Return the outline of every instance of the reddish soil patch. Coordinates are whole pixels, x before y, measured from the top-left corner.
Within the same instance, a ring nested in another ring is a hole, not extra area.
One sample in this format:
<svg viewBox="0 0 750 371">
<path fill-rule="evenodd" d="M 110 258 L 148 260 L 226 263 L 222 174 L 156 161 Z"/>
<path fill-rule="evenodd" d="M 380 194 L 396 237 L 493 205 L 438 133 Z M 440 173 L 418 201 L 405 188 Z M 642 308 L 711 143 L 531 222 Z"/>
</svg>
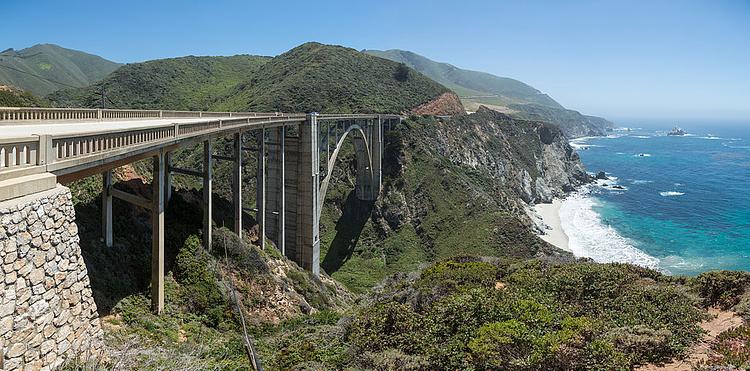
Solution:
<svg viewBox="0 0 750 371">
<path fill-rule="evenodd" d="M 446 92 L 429 102 L 423 104 L 413 109 L 411 113 L 418 115 L 440 115 L 438 116 L 459 114 L 465 112 L 464 108 L 458 96 L 454 93 L 450 92 Z"/>
</svg>

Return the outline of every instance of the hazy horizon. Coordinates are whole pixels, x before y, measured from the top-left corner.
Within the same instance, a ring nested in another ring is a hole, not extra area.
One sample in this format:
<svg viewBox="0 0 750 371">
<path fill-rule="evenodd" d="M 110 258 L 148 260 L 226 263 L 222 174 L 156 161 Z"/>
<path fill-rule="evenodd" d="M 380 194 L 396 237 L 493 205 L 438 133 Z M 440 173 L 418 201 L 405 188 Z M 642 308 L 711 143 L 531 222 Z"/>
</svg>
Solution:
<svg viewBox="0 0 750 371">
<path fill-rule="evenodd" d="M 680 120 L 691 118 L 750 121 L 750 47 L 750 2 L 740 1 L 592 2 L 493 2 L 473 1 L 457 7 L 455 3 L 414 1 L 404 5 L 391 0 L 371 4 L 330 1 L 320 5 L 301 2 L 257 4 L 228 0 L 208 4 L 165 1 L 154 4 L 144 1 L 113 4 L 85 1 L 60 3 L 51 1 L 28 2 L 10 1 L 4 4 L 7 16 L 0 29 L 6 37 L 0 48 L 20 49 L 41 43 L 50 43 L 95 54 L 117 62 L 133 62 L 188 55 L 279 54 L 309 40 L 361 49 L 402 49 L 463 68 L 517 79 L 537 88 L 570 109 L 615 120 L 643 117 Z M 33 27 L 29 27 L 29 15 L 33 13 Z"/>
</svg>

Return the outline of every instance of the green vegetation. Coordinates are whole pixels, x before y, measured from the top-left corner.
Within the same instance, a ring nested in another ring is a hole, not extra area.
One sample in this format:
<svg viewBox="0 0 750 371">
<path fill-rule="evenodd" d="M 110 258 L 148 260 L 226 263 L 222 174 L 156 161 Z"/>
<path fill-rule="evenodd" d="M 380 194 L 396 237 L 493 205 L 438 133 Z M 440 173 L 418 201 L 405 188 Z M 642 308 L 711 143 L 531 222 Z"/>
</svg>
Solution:
<svg viewBox="0 0 750 371">
<path fill-rule="evenodd" d="M 0 107 L 44 107 L 48 105 L 48 103 L 28 92 L 5 86 L 0 85 Z"/>
<path fill-rule="evenodd" d="M 713 271 L 703 273 L 697 276 L 693 281 L 695 286 L 705 301 L 705 306 L 717 306 L 723 309 L 729 309 L 739 303 L 750 281 L 750 273 L 738 271 Z"/>
<path fill-rule="evenodd" d="M 51 44 L 39 44 L 19 51 L 8 49 L 0 53 L 0 84 L 13 86 L 40 96 L 44 96 L 58 90 L 65 89 L 71 86 L 81 87 L 89 85 L 100 80 L 118 68 L 120 64 L 106 60 L 97 56 Z"/>
<path fill-rule="evenodd" d="M 262 67 L 257 73 L 235 88 L 216 108 L 222 110 L 275 111 L 292 112 L 395 113 L 403 112 L 429 101 L 448 91 L 445 87 L 417 73 L 410 73 L 397 79 L 399 64 L 368 55 L 349 48 L 312 43 L 306 43 L 274 58 Z"/>
<path fill-rule="evenodd" d="M 487 73 L 461 69 L 449 64 L 437 62 L 412 52 L 393 49 L 384 51 L 374 50 L 364 50 L 365 53 L 406 64 L 432 79 L 455 91 L 462 97 L 471 96 L 495 96 L 506 104 L 515 103 L 534 103 L 559 109 L 564 108 L 547 95 L 532 87 L 520 81 L 504 77 L 500 77 Z"/>
<path fill-rule="evenodd" d="M 99 92 L 105 90 L 111 102 L 107 102 L 107 107 L 143 109 L 208 110 L 219 99 L 225 96 L 238 84 L 253 75 L 270 58 L 257 56 L 240 55 L 229 57 L 198 57 L 192 56 L 157 60 L 125 65 L 100 82 L 84 88 L 60 91 L 49 97 L 57 106 L 101 107 Z"/>
<path fill-rule="evenodd" d="M 749 315 L 748 275 L 722 271 L 687 279 L 625 264 L 600 264 L 578 260 L 539 239 L 523 207 L 588 179 L 562 131 L 554 125 L 518 119 L 485 109 L 447 119 L 411 116 L 386 134 L 382 192 L 377 201 L 357 201 L 354 191 L 356 159 L 350 142 L 340 153 L 324 205 L 321 221 L 322 276 L 317 278 L 293 264 L 272 247 L 261 250 L 253 244 L 257 232 L 249 229 L 242 240 L 225 228 L 214 229 L 214 249 L 208 252 L 200 245 L 201 211 L 200 182 L 176 175 L 174 196 L 167 208 L 166 265 L 168 271 L 165 314 L 157 317 L 149 312 L 149 228 L 147 212 L 115 200 L 115 244 L 108 250 L 100 241 L 99 178 L 94 176 L 71 184 L 86 265 L 116 367 L 139 369 L 248 369 L 237 308 L 241 309 L 266 369 L 506 369 L 510 370 L 623 369 L 684 356 L 703 334 L 698 324 L 706 317 L 706 306 L 719 305 Z M 303 111 L 402 112 L 436 97 L 447 89 L 402 65 L 344 48 L 308 43 L 275 58 L 251 57 L 185 57 L 125 66 L 100 83 L 108 87 L 114 101 L 136 108 L 163 108 Z M 723 357 L 710 364 L 746 367 L 748 356 L 737 344 L 746 344 L 747 329 L 727 331 L 713 349 Z M 214 221 L 217 226 L 231 225 L 228 165 L 220 162 L 215 167 Z M 144 160 L 117 172 L 117 186 L 145 196 L 150 164 Z M 256 162 L 253 152 L 244 154 L 244 207 L 254 207 Z M 200 169 L 201 153 L 191 148 L 173 152 L 175 166 Z M 96 87 L 56 94 L 57 102 L 88 102 Z M 213 143 L 218 154 L 226 153 L 232 144 L 220 139 Z M 246 214 L 246 225 L 251 228 L 255 220 Z"/>
<path fill-rule="evenodd" d="M 358 201 L 353 193 L 354 151 L 346 148 L 341 152 L 324 206 L 321 223 L 322 268 L 353 291 L 364 292 L 390 274 L 415 270 L 420 264 L 461 255 L 516 257 L 565 254 L 537 238 L 518 203 L 520 184 L 517 179 L 524 171 L 530 174 L 532 184 L 538 176 L 536 159 L 540 157 L 545 142 L 565 140 L 556 128 L 537 123 L 514 120 L 486 109 L 474 115 L 442 120 L 431 118 L 411 117 L 387 135 L 384 165 L 384 186 L 380 200 L 374 203 Z M 453 156 L 478 165 L 467 166 L 447 157 Z M 482 152 L 473 152 L 468 148 L 482 148 Z M 504 168 L 505 176 L 500 176 L 499 168 Z"/>
<path fill-rule="evenodd" d="M 534 260 L 514 263 L 510 260 L 463 258 L 440 262 L 422 271 L 419 275 L 397 276 L 390 278 L 347 318 L 336 323 L 311 321 L 304 332 L 316 337 L 298 336 L 301 330 L 287 331 L 286 335 L 267 338 L 273 344 L 284 343 L 284 349 L 295 349 L 293 353 L 282 351 L 274 352 L 266 363 L 284 368 L 293 365 L 298 367 L 377 368 L 383 365 L 398 364 L 400 369 L 627 369 L 642 363 L 661 360 L 682 354 L 702 333 L 697 323 L 705 317 L 696 300 L 678 283 L 654 271 L 623 264 L 557 263 Z"/>
<path fill-rule="evenodd" d="M 358 52 L 352 49 L 315 43 L 306 43 L 274 58 L 242 55 L 229 57 L 187 57 L 167 59 L 125 65 L 99 83 L 85 88 L 60 91 L 48 97 L 58 106 L 100 107 L 100 92 L 104 89 L 111 100 L 107 106 L 119 108 L 213 110 L 229 111 L 338 112 L 390 113 L 407 111 L 437 97 L 448 90 L 441 85 L 396 63 Z"/>
<path fill-rule="evenodd" d="M 739 369 L 743 370 L 750 369 L 750 326 L 745 325 L 726 331 L 720 334 L 711 346 L 711 350 L 714 352 L 714 356 L 705 361 L 701 362 L 696 368 L 700 370 L 735 369 Z"/>
<path fill-rule="evenodd" d="M 373 50 L 364 50 L 365 53 L 402 63 L 413 68 L 421 73 L 453 90 L 460 95 L 467 109 L 473 111 L 477 110 L 479 105 L 485 105 L 514 115 L 519 118 L 545 121 L 558 125 L 568 137 L 573 137 L 605 134 L 607 129 L 611 128 L 615 125 L 602 118 L 591 116 L 585 116 L 576 111 L 566 109 L 547 95 L 524 83 L 510 78 L 500 77 L 487 73 L 461 69 L 450 64 L 437 62 L 412 52 L 394 49 L 385 51 Z"/>
</svg>

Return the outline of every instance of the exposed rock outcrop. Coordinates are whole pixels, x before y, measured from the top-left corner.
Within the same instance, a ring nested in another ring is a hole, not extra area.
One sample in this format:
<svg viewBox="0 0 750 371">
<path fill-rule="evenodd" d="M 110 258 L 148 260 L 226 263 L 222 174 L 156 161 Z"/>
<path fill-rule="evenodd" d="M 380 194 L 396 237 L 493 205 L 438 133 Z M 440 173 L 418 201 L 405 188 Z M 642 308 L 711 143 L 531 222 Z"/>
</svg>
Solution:
<svg viewBox="0 0 750 371">
<path fill-rule="evenodd" d="M 475 114 L 462 116 L 439 127 L 435 148 L 440 154 L 449 158 L 455 163 L 486 172 L 519 196 L 525 203 L 550 202 L 554 197 L 563 195 L 566 191 L 589 181 L 589 177 L 575 152 L 559 128 L 551 124 L 514 119 L 504 114 L 481 107 Z"/>
<path fill-rule="evenodd" d="M 433 100 L 425 103 L 413 109 L 411 113 L 418 115 L 427 115 L 446 116 L 460 114 L 466 112 L 458 96 L 452 92 L 447 92 L 442 94 Z"/>
</svg>

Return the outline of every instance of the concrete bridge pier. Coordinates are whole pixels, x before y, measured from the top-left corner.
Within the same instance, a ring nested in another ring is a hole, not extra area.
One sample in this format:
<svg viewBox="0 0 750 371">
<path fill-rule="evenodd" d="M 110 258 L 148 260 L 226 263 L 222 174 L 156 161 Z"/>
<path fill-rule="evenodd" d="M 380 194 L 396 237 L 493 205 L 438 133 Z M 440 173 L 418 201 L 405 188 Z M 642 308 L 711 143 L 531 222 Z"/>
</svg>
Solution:
<svg viewBox="0 0 750 371">
<path fill-rule="evenodd" d="M 234 215 L 234 232 L 242 239 L 242 217 L 243 213 L 242 202 L 242 134 L 238 132 L 233 135 L 233 154 L 232 159 L 234 162 L 232 178 L 232 188 Z"/>
<path fill-rule="evenodd" d="M 266 162 L 266 170 L 263 184 L 265 197 L 263 203 L 265 211 L 262 220 L 264 223 L 263 230 L 268 239 L 273 241 L 282 254 L 286 254 L 286 232 L 285 228 L 286 224 L 286 199 L 287 187 L 285 186 L 286 180 L 286 156 L 285 151 L 286 143 L 286 130 L 284 126 L 268 130 L 267 142 L 265 144 Z M 260 189 L 261 185 L 257 187 Z"/>
<path fill-rule="evenodd" d="M 162 151 L 153 157 L 153 172 L 151 208 L 152 238 L 152 265 L 151 269 L 152 273 L 151 288 L 152 309 L 158 314 L 162 313 L 164 306 L 164 283 L 165 261 L 164 251 L 165 215 L 164 211 L 165 207 L 165 174 L 166 172 L 165 153 Z"/>
<path fill-rule="evenodd" d="M 213 176 L 212 161 L 213 152 L 210 139 L 203 142 L 203 164 L 202 173 L 203 187 L 202 191 L 203 201 L 203 243 L 205 248 L 210 251 L 212 247 L 212 174 Z"/>
<path fill-rule="evenodd" d="M 319 275 L 320 257 L 320 241 L 319 218 L 320 210 L 319 195 L 320 173 L 320 157 L 318 132 L 318 119 L 317 114 L 313 113 L 307 115 L 305 123 L 299 126 L 299 142 L 297 148 L 298 169 L 297 174 L 297 197 L 296 208 L 297 216 L 296 229 L 297 233 L 295 255 L 293 259 L 302 267 L 315 275 Z"/>
</svg>

